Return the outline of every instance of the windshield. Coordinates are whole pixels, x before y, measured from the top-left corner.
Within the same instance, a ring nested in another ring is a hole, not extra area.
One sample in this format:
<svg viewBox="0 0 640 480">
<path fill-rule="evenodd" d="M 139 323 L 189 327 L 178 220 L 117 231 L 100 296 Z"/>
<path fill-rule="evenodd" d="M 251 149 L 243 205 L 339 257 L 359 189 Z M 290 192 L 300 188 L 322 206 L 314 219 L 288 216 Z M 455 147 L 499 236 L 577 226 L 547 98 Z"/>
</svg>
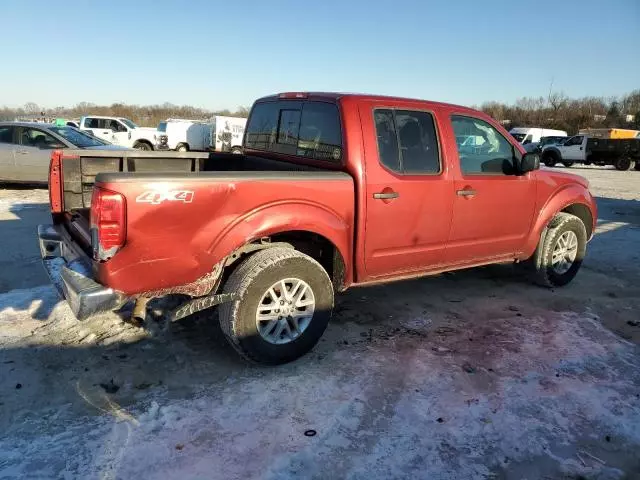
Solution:
<svg viewBox="0 0 640 480">
<path fill-rule="evenodd" d="M 50 130 L 62 137 L 77 147 L 84 148 L 108 145 L 108 143 L 78 130 L 72 127 L 66 126 L 55 126 L 50 128 Z"/>
<path fill-rule="evenodd" d="M 167 128 L 167 122 L 160 122 L 157 129 L 160 133 L 161 132 L 165 133 Z"/>
<path fill-rule="evenodd" d="M 132 129 L 138 128 L 138 126 L 130 120 L 125 118 L 119 118 L 119 120 L 125 124 L 128 127 Z"/>
<path fill-rule="evenodd" d="M 511 135 L 519 142 L 521 143 L 524 139 L 526 136 L 526 134 L 524 133 L 512 133 Z"/>
</svg>

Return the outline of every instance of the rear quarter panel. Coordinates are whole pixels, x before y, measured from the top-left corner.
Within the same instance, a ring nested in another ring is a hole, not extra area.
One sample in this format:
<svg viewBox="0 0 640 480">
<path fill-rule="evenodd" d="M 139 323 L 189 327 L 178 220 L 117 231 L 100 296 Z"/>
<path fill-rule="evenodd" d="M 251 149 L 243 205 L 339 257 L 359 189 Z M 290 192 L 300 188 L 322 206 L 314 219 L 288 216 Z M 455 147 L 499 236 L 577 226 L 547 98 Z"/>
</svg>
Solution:
<svg viewBox="0 0 640 480">
<path fill-rule="evenodd" d="M 109 261 L 96 265 L 96 274 L 100 282 L 129 295 L 175 287 L 193 282 L 212 271 L 215 265 L 236 249 L 253 240 L 286 231 L 306 231 L 322 235 L 335 245 L 345 261 L 350 278 L 351 267 L 354 215 L 354 182 L 348 174 L 336 172 L 213 172 L 202 174 L 173 174 L 165 178 L 151 175 L 114 174 L 97 176 L 96 186 L 121 193 L 125 196 L 127 208 L 127 234 L 125 246 Z"/>
</svg>

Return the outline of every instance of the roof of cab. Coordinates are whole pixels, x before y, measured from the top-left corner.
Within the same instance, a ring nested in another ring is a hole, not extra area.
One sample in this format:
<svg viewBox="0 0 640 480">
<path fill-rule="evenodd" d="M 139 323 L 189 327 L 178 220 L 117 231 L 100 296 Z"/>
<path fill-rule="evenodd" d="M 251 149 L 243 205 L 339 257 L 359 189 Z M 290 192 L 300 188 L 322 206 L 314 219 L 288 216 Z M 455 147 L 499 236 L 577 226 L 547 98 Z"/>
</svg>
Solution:
<svg viewBox="0 0 640 480">
<path fill-rule="evenodd" d="M 281 99 L 284 100 L 324 100 L 337 101 L 343 98 L 352 98 L 356 100 L 388 102 L 410 102 L 423 103 L 435 106 L 452 107 L 458 110 L 476 111 L 474 109 L 459 105 L 421 99 L 391 96 L 356 93 L 326 92 L 282 92 L 277 94 L 267 96 L 257 99 L 256 102 L 269 101 Z"/>
</svg>

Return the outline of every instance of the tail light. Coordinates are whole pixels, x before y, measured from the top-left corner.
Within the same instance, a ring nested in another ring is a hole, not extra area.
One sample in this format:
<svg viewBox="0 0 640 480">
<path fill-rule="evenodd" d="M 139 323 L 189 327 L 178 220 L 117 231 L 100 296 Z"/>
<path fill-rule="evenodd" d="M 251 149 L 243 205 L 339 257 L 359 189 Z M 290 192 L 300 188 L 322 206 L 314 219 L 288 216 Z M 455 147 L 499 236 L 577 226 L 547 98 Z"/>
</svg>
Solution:
<svg viewBox="0 0 640 480">
<path fill-rule="evenodd" d="M 51 159 L 49 169 L 48 183 L 49 187 L 49 198 L 50 208 L 52 213 L 63 213 L 63 195 L 62 162 L 62 152 L 59 150 L 54 150 L 51 155 Z"/>
<path fill-rule="evenodd" d="M 124 245 L 126 237 L 126 203 L 123 195 L 105 189 L 94 187 L 92 195 L 91 208 L 91 236 L 94 260 L 105 261 L 113 257 L 118 250 Z"/>
</svg>

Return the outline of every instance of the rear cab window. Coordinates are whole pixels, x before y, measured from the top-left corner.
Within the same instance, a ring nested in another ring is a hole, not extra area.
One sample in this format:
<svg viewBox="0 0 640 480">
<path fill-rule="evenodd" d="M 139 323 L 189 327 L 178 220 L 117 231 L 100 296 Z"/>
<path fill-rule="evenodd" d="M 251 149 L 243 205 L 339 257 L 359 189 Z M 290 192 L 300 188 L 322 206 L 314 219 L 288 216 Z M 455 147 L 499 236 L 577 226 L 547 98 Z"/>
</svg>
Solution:
<svg viewBox="0 0 640 480">
<path fill-rule="evenodd" d="M 311 100 L 276 100 L 256 103 L 253 108 L 246 129 L 245 148 L 261 151 L 278 153 L 339 164 L 343 158 L 343 143 L 339 110 L 337 104 Z"/>
</svg>

